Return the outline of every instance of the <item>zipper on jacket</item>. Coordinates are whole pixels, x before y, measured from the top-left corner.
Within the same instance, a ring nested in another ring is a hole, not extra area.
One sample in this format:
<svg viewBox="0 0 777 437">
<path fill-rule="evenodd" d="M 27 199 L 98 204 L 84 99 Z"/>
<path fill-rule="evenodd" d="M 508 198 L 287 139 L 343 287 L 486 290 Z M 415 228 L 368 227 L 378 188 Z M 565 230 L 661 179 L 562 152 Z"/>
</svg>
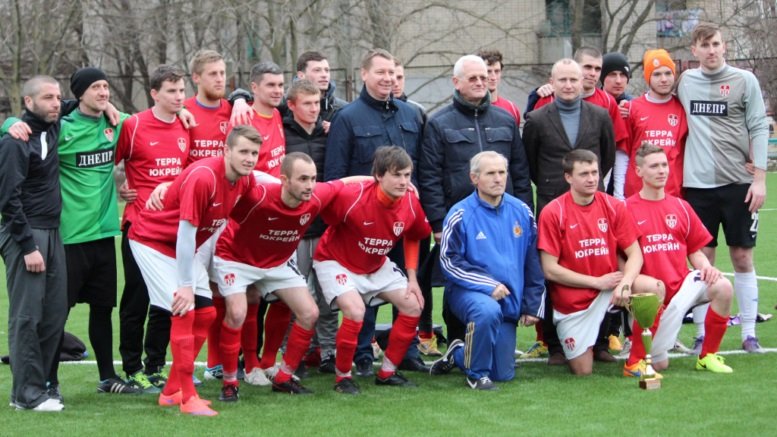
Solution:
<svg viewBox="0 0 777 437">
<path fill-rule="evenodd" d="M 474 113 L 475 121 L 475 128 L 478 140 L 478 143 L 479 149 L 482 153 L 483 149 L 482 140 L 480 131 L 479 120 L 478 122 L 479 110 L 475 109 Z"/>
</svg>

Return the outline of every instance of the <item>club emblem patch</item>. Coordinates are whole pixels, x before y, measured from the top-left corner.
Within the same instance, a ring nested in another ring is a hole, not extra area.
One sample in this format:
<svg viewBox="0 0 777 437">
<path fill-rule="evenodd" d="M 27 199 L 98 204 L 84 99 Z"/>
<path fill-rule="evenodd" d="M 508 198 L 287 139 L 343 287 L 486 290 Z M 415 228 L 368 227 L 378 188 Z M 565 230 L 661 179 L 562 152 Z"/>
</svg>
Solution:
<svg viewBox="0 0 777 437">
<path fill-rule="evenodd" d="M 606 218 L 599 218 L 597 222 L 598 228 L 599 228 L 601 232 L 607 232 L 608 228 L 608 223 Z"/>
<path fill-rule="evenodd" d="M 679 117 L 675 114 L 669 114 L 667 118 L 668 123 L 673 127 L 674 127 L 678 126 L 679 122 Z"/>
<path fill-rule="evenodd" d="M 300 225 L 304 225 L 310 220 L 311 214 L 309 213 L 305 213 L 307 214 L 303 214 L 300 218 Z"/>
<path fill-rule="evenodd" d="M 228 273 L 224 275 L 224 281 L 226 285 L 230 286 L 234 284 L 235 278 L 235 274 L 233 273 Z"/>
<path fill-rule="evenodd" d="M 665 218 L 666 225 L 670 228 L 673 229 L 677 225 L 678 219 L 676 215 L 674 214 L 667 214 Z"/>
<path fill-rule="evenodd" d="M 404 229 L 404 222 L 398 221 L 399 222 L 394 222 L 393 227 L 393 232 L 397 237 L 401 235 Z"/>
<path fill-rule="evenodd" d="M 181 152 L 185 152 L 187 147 L 187 143 L 185 138 L 181 137 L 182 138 L 178 138 L 177 142 L 178 146 L 181 151 Z"/>
<path fill-rule="evenodd" d="M 114 136 L 114 130 L 111 128 L 106 128 L 103 132 L 105 137 L 109 142 L 113 142 L 115 137 Z"/>
<path fill-rule="evenodd" d="M 730 85 L 728 84 L 722 84 L 724 85 L 720 85 L 719 91 L 721 96 L 723 97 L 727 97 L 730 93 Z"/>
<path fill-rule="evenodd" d="M 342 286 L 346 284 L 347 282 L 347 275 L 342 273 L 336 276 L 336 278 L 335 278 L 337 283 Z"/>
</svg>

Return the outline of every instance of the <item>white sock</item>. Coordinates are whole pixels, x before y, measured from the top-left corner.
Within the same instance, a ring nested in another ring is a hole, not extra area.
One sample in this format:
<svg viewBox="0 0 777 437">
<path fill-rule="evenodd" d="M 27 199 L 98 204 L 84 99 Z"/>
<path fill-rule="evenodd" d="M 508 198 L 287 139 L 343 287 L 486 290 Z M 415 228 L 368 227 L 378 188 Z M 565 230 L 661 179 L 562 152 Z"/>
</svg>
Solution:
<svg viewBox="0 0 777 437">
<path fill-rule="evenodd" d="M 706 304 L 696 306 L 692 309 L 693 319 L 694 324 L 696 327 L 696 338 L 700 338 L 705 336 L 705 324 L 706 314 L 710 304 L 706 302 Z"/>
<path fill-rule="evenodd" d="M 755 337 L 755 326 L 758 309 L 758 286 L 755 271 L 745 273 L 734 273 L 734 282 L 735 294 L 737 299 L 741 321 L 741 336 L 744 341 L 749 336 Z"/>
</svg>

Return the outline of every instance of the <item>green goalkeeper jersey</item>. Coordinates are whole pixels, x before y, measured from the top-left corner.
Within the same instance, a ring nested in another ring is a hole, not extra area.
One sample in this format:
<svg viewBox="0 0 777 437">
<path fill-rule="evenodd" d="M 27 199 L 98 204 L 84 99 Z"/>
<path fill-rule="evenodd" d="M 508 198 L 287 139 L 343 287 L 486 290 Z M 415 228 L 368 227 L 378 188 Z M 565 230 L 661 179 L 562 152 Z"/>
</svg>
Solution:
<svg viewBox="0 0 777 437">
<path fill-rule="evenodd" d="M 61 119 L 62 127 L 59 140 L 60 176 L 63 205 L 60 230 L 64 244 L 82 243 L 119 235 L 120 231 L 116 189 L 113 176 L 114 154 L 121 126 L 112 127 L 104 115 L 98 118 L 85 115 L 78 109 Z M 121 114 L 121 121 L 127 118 L 129 114 Z"/>
</svg>

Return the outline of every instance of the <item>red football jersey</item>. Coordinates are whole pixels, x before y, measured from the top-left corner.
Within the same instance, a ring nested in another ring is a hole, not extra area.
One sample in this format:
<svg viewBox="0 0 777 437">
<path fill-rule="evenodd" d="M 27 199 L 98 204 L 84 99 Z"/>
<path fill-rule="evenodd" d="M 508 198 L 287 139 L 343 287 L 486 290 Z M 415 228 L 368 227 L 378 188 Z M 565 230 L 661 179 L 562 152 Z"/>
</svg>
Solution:
<svg viewBox="0 0 777 437">
<path fill-rule="evenodd" d="M 644 259 L 642 273 L 661 280 L 666 284 L 666 303 L 677 293 L 689 271 L 687 260 L 688 254 L 696 252 L 712 240 L 712 237 L 694 211 L 686 201 L 671 195 L 660 201 L 643 200 L 638 193 L 626 199 L 626 204 L 636 223 L 641 235 L 639 239 Z"/>
<path fill-rule="evenodd" d="M 656 102 L 648 99 L 646 94 L 631 101 L 628 122 L 630 133 L 630 143 L 628 153 L 629 161 L 624 188 L 624 195 L 628 197 L 639 192 L 642 187 L 642 181 L 636 174 L 636 163 L 635 158 L 637 150 L 644 140 L 663 148 L 667 156 L 670 171 L 665 189 L 666 193 L 676 196 L 681 196 L 683 169 L 683 160 L 685 143 L 688 133 L 687 121 L 684 109 L 678 98 L 673 95 L 668 102 Z"/>
<path fill-rule="evenodd" d="M 635 242 L 639 235 L 633 220 L 626 210 L 624 203 L 606 194 L 599 192 L 595 194 L 593 202 L 585 206 L 575 204 L 570 191 L 550 202 L 540 213 L 539 226 L 538 249 L 558 258 L 559 265 L 582 274 L 598 277 L 618 270 L 617 251 L 625 249 Z M 587 309 L 601 290 L 577 288 L 551 282 L 549 283 L 554 310 L 567 314 Z"/>
<path fill-rule="evenodd" d="M 329 227 L 322 236 L 313 258 L 319 261 L 334 260 L 352 272 L 359 274 L 368 274 L 377 271 L 383 264 L 387 255 L 399 239 L 405 236 L 412 240 L 421 240 L 430 234 L 431 230 L 416 194 L 408 193 L 387 207 L 378 198 L 379 183 L 375 182 L 366 182 L 346 185 L 336 197 L 329 207 L 323 210 L 321 216 Z"/>
<path fill-rule="evenodd" d="M 280 168 L 281 162 L 286 153 L 284 129 L 280 113 L 277 109 L 273 109 L 273 115 L 270 117 L 263 116 L 256 111 L 252 120 L 252 124 L 261 135 L 263 140 L 255 169 L 269 174 L 275 177 L 280 177 Z"/>
<path fill-rule="evenodd" d="M 129 238 L 152 248 L 175 259 L 176 243 L 180 220 L 185 220 L 197 227 L 196 240 L 196 247 L 200 246 L 209 238 L 225 223 L 232 209 L 240 198 L 256 185 L 252 175 L 241 177 L 233 184 L 225 176 L 225 163 L 223 157 L 211 157 L 196 162 L 186 168 L 167 190 L 162 211 L 142 210 L 130 229 Z"/>
<path fill-rule="evenodd" d="M 516 124 L 520 124 L 521 117 L 520 112 L 514 103 L 511 101 L 501 97 L 497 99 L 490 102 L 493 105 L 499 107 L 505 110 L 516 120 Z"/>
<path fill-rule="evenodd" d="M 196 97 L 192 97 L 184 102 L 185 107 L 195 118 L 197 125 L 189 129 L 190 139 L 190 152 L 186 166 L 193 162 L 207 157 L 223 155 L 227 133 L 230 129 L 229 123 L 232 107 L 227 100 L 222 98 L 218 107 L 208 107 L 197 101 Z"/>
<path fill-rule="evenodd" d="M 339 180 L 326 183 L 320 182 L 316 184 L 312 198 L 293 209 L 285 205 L 281 199 L 281 184 L 258 185 L 242 198 L 233 210 L 226 228 L 219 238 L 216 248 L 216 255 L 223 259 L 247 264 L 261 268 L 275 267 L 287 261 L 297 248 L 300 240 L 323 208 L 332 201 L 343 185 Z"/>
<path fill-rule="evenodd" d="M 628 146 L 629 133 L 624 119 L 621 115 L 617 103 L 613 97 L 601 89 L 597 88 L 592 95 L 583 99 L 583 100 L 601 107 L 607 110 L 613 123 L 614 137 L 616 143 L 616 147 L 625 151 Z M 535 105 L 535 110 L 553 101 L 555 97 L 553 95 L 540 98 Z"/>
<path fill-rule="evenodd" d="M 171 124 L 156 118 L 150 108 L 126 119 L 123 123 L 116 150 L 115 161 L 117 165 L 124 159 L 126 178 L 129 188 L 137 190 L 137 197 L 135 201 L 126 204 L 122 221 L 122 227 L 128 222 L 134 223 L 139 210 L 143 209 L 150 194 L 159 184 L 171 181 L 181 173 L 189 152 L 189 133 L 177 117 Z"/>
</svg>

